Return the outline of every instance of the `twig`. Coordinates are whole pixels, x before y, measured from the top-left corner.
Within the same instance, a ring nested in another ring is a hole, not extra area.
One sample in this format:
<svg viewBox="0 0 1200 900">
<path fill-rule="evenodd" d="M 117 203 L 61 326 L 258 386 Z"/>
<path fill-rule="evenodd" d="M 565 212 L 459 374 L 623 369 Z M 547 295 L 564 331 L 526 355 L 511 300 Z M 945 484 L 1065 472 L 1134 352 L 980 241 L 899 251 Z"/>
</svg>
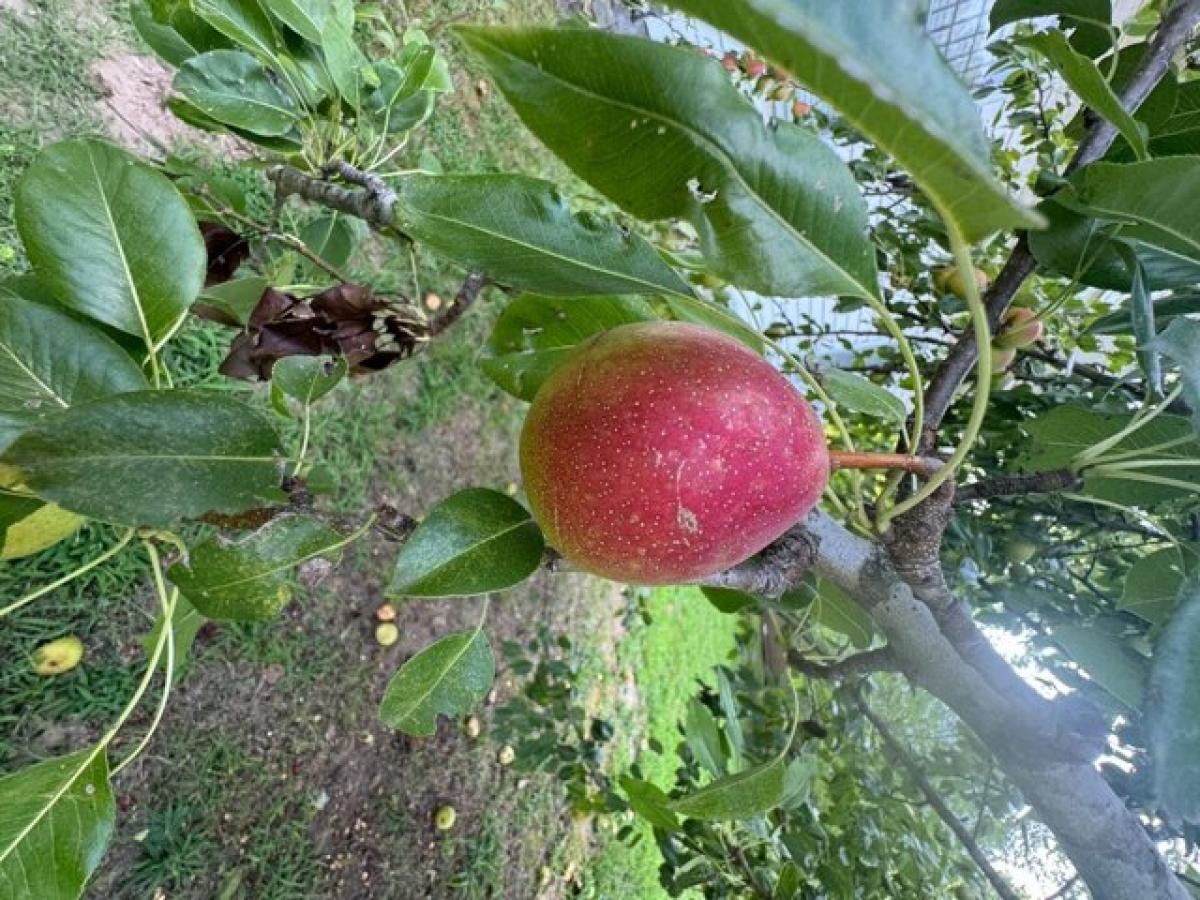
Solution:
<svg viewBox="0 0 1200 900">
<path fill-rule="evenodd" d="M 471 273 L 466 277 L 453 302 L 449 305 L 436 317 L 429 324 L 429 338 L 434 337 L 442 333 L 457 321 L 474 303 L 484 288 L 491 283 L 487 277 L 478 273 Z"/>
<path fill-rule="evenodd" d="M 393 208 L 397 199 L 396 193 L 381 182 L 377 185 L 357 190 L 352 190 L 324 179 L 311 176 L 300 170 L 288 165 L 276 165 L 266 171 L 267 178 L 274 184 L 277 195 L 283 198 L 295 196 L 361 219 L 377 230 L 385 230 L 391 227 L 393 220 Z"/>
<path fill-rule="evenodd" d="M 832 451 L 830 455 L 831 468 L 835 471 L 849 469 L 888 469 L 905 471 L 924 477 L 930 476 L 943 466 L 943 461 L 935 458 L 895 453 Z"/>
<path fill-rule="evenodd" d="M 799 650 L 790 648 L 787 655 L 789 666 L 794 670 L 808 677 L 826 680 L 843 680 L 856 675 L 864 675 L 879 672 L 900 672 L 900 667 L 891 650 L 887 647 L 878 649 L 856 653 L 836 662 L 827 664 L 816 663 L 806 658 Z"/>
<path fill-rule="evenodd" d="M 1080 879 L 1079 873 L 1075 873 L 1071 878 L 1066 881 L 1063 885 L 1052 894 L 1046 897 L 1045 900 L 1059 900 L 1067 894 Z"/>
<path fill-rule="evenodd" d="M 899 761 L 910 777 L 925 796 L 936 813 L 954 834 L 995 891 L 1004 900 L 1020 900 L 1019 896 L 995 869 L 976 841 L 941 797 L 920 766 L 891 731 L 887 724 L 875 713 L 859 692 L 856 699 L 861 710 L 871 722 L 891 752 Z"/>
<path fill-rule="evenodd" d="M 1023 475 L 999 476 L 963 485 L 958 488 L 954 500 L 956 504 L 974 500 L 983 500 L 1016 495 L 1076 490 L 1082 485 L 1082 479 L 1070 469 L 1062 469 L 1034 473 Z"/>
<path fill-rule="evenodd" d="M 350 283 L 351 279 L 310 249 L 303 241 L 292 235 L 276 231 L 269 227 L 265 226 L 221 203 L 202 186 L 198 191 L 214 208 L 217 213 L 229 218 L 251 230 L 264 239 L 284 245 L 304 258 L 342 284 Z"/>
</svg>

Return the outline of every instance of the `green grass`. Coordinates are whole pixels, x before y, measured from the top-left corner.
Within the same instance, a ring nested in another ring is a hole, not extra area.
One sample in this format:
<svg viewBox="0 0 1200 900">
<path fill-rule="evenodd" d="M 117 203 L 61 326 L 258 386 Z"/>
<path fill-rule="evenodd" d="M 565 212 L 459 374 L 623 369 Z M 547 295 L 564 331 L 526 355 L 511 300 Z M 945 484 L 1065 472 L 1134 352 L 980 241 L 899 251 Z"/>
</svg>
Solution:
<svg viewBox="0 0 1200 900">
<path fill-rule="evenodd" d="M 728 660 L 734 648 L 738 618 L 718 612 L 695 588 L 661 588 L 648 593 L 644 601 L 650 624 L 636 618 L 628 636 L 618 646 L 619 670 L 633 672 L 639 696 L 639 709 L 633 715 L 618 705 L 618 733 L 640 733 L 643 739 L 636 748 L 619 741 L 612 762 L 613 771 L 620 772 L 636 761 L 645 779 L 668 791 L 674 784 L 677 759 L 674 749 L 681 739 L 678 726 L 701 680 L 714 685 L 713 668 Z M 639 823 L 640 841 L 632 848 L 616 840 L 612 832 L 604 830 L 586 876 L 585 896 L 606 900 L 648 900 L 667 896 L 657 881 L 661 858 L 649 827 Z M 646 746 L 654 739 L 665 749 L 660 755 Z"/>
<path fill-rule="evenodd" d="M 93 105 L 99 96 L 87 69 L 118 31 L 116 26 L 105 21 L 103 11 L 96 10 L 94 27 L 80 27 L 81 7 L 66 0 L 31 0 L 31 13 L 20 17 L 0 7 L 0 153 L 0 198 L 7 198 L 0 206 L 0 279 L 16 271 L 23 265 L 9 202 L 18 179 L 40 148 L 62 136 L 91 132 L 98 127 Z"/>
</svg>

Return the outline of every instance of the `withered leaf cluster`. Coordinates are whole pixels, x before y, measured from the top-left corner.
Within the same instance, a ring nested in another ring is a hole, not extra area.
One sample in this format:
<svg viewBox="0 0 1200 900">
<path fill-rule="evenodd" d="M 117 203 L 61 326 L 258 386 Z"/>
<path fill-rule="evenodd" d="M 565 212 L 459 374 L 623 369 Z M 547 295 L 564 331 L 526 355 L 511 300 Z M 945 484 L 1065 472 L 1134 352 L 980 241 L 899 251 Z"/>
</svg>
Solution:
<svg viewBox="0 0 1200 900">
<path fill-rule="evenodd" d="M 428 336 L 428 323 L 419 310 L 407 304 L 373 293 L 368 285 L 344 283 L 303 299 L 268 287 L 251 313 L 245 328 L 234 340 L 220 370 L 225 376 L 249 380 L 268 380 L 276 361 L 289 356 L 341 356 L 347 359 L 352 374 L 379 371 L 411 355 Z"/>
</svg>

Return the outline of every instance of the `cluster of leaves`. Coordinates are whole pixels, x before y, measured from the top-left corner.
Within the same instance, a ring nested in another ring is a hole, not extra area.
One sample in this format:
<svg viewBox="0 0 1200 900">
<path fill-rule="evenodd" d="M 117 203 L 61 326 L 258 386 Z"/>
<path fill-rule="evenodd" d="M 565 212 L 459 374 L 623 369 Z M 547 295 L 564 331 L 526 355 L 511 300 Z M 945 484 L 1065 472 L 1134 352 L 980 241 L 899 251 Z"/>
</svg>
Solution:
<svg viewBox="0 0 1200 900">
<path fill-rule="evenodd" d="M 376 167 L 395 155 L 396 142 L 431 116 L 437 95 L 452 89 L 448 68 L 424 33 L 413 28 L 398 37 L 378 8 L 359 7 L 349 0 L 272 0 L 262 3 L 239 0 L 200 0 L 194 3 L 147 0 L 133 4 L 131 15 L 137 32 L 164 61 L 177 68 L 169 108 L 182 120 L 203 130 L 230 133 L 271 151 L 300 157 L 316 165 L 337 158 Z M 356 27 L 369 33 L 357 40 Z"/>
<path fill-rule="evenodd" d="M 903 896 L 926 893 L 967 898 L 986 896 L 979 875 L 902 766 L 861 714 L 860 700 L 852 690 L 817 681 L 806 682 L 800 731 L 785 749 L 795 714 L 793 698 L 765 663 L 761 644 L 747 627 L 735 667 L 714 669 L 713 687 L 703 686 L 679 724 L 679 741 L 668 748 L 650 740 L 649 754 L 666 754 L 677 763 L 675 782 L 663 788 L 647 781 L 636 762 L 627 772 L 613 772 L 609 722 L 587 716 L 579 689 L 579 665 L 568 639 L 544 633 L 527 646 L 505 645 L 510 671 L 525 677 L 520 694 L 497 709 L 492 738 L 516 748 L 514 765 L 524 772 L 547 772 L 562 782 L 574 810 L 582 814 L 611 817 L 617 824 L 616 837 L 633 845 L 651 833 L 662 853 L 661 883 L 673 897 L 699 890 L 707 897 Z M 986 752 L 930 702 L 887 681 L 870 700 L 925 733 L 920 744 L 923 768 L 960 815 L 973 816 L 979 841 L 999 852 L 1020 808 L 1017 795 L 987 776 Z M 771 764 L 785 750 L 787 767 Z"/>
</svg>

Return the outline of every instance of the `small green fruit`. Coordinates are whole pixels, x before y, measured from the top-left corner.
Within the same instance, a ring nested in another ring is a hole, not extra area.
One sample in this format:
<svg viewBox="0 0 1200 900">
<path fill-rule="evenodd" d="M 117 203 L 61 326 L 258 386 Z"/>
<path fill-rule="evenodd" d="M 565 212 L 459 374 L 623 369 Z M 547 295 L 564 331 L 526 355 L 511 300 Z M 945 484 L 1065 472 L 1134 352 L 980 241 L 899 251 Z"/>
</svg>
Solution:
<svg viewBox="0 0 1200 900">
<path fill-rule="evenodd" d="M 1014 563 L 1010 568 L 1010 572 L 1014 578 L 1021 580 L 1028 580 L 1034 576 L 1034 570 L 1027 563 Z"/>
<path fill-rule="evenodd" d="M 934 288 L 940 293 L 944 294 L 949 293 L 965 301 L 967 294 L 967 284 L 964 276 L 957 266 L 949 266 L 935 270 L 933 277 Z M 982 293 L 988 286 L 988 276 L 979 269 L 973 269 L 974 275 L 978 288 Z"/>
<path fill-rule="evenodd" d="M 1016 356 L 1016 350 L 1011 348 L 996 348 L 994 345 L 991 357 L 992 364 L 991 367 L 992 374 L 1001 374 L 1005 372 L 1014 361 Z"/>
<path fill-rule="evenodd" d="M 1006 557 L 1012 564 L 1025 564 L 1038 553 L 1039 547 L 1036 543 L 1026 538 L 1018 538 L 1009 542 L 1005 548 Z"/>
<path fill-rule="evenodd" d="M 498 761 L 500 765 L 505 766 L 511 765 L 515 759 L 515 751 L 513 747 L 509 745 L 505 745 L 501 749 L 498 755 Z"/>
<path fill-rule="evenodd" d="M 375 638 L 378 644 L 384 647 L 389 647 L 397 643 L 399 636 L 399 629 L 393 622 L 382 622 L 375 628 Z"/>
<path fill-rule="evenodd" d="M 434 821 L 435 828 L 439 831 L 449 831 L 454 827 L 457 817 L 456 810 L 450 805 L 439 807 L 435 812 Z"/>
<path fill-rule="evenodd" d="M 37 675 L 48 676 L 62 674 L 76 667 L 84 656 L 84 645 L 76 635 L 69 635 L 47 643 L 36 649 L 32 657 L 33 670 Z"/>
<path fill-rule="evenodd" d="M 1022 348 L 1033 344 L 1043 336 L 1045 329 L 1044 323 L 1036 318 L 1037 314 L 1034 310 L 1023 307 L 1010 308 L 1002 320 L 1002 330 L 994 340 L 994 345 L 1001 348 Z"/>
</svg>

